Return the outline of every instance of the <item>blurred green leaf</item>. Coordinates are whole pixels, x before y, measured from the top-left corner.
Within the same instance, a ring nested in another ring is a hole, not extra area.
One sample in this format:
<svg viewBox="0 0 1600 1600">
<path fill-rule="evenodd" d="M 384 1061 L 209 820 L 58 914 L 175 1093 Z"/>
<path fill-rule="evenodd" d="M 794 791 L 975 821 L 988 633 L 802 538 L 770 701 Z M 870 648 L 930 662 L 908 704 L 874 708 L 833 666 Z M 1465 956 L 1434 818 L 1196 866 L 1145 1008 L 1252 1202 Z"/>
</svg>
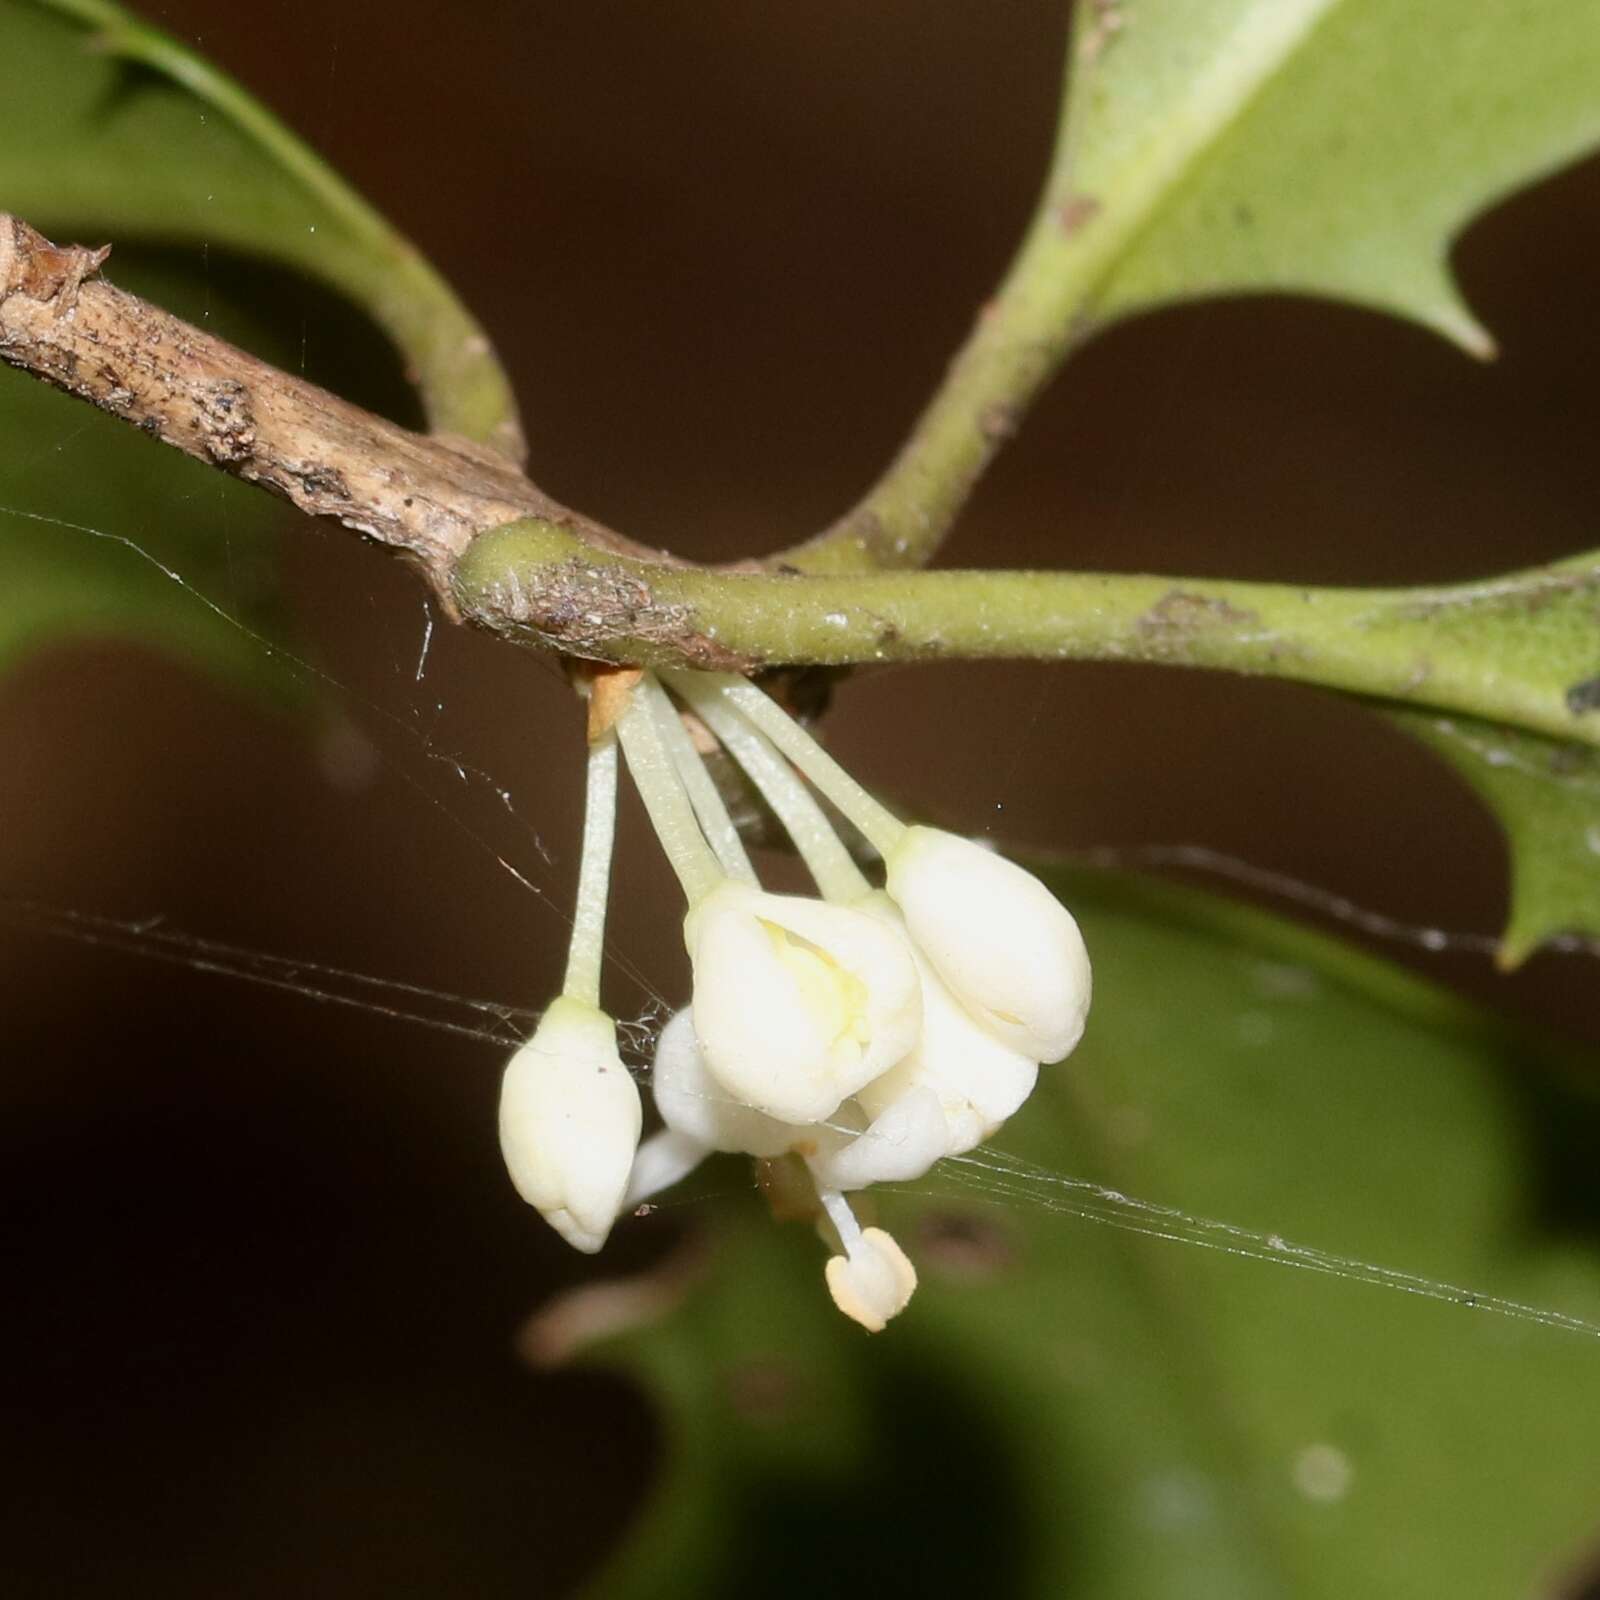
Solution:
<svg viewBox="0 0 1600 1600">
<path fill-rule="evenodd" d="M 1090 313 L 1098 320 L 1194 296 L 1277 290 L 1332 296 L 1412 318 L 1481 354 L 1490 342 L 1457 295 L 1446 261 L 1451 240 L 1470 218 L 1497 199 L 1577 158 L 1600 140 L 1600 7 L 1546 0 L 1088 0 L 1079 7 L 1058 176 L 1073 197 L 1063 218 L 1081 223 L 1083 249 L 1103 254 L 1103 271 Z"/>
<path fill-rule="evenodd" d="M 6 94 L 0 98 L 0 205 L 45 231 L 87 243 L 138 241 L 193 242 L 286 265 L 338 290 L 373 317 L 400 349 L 434 428 L 476 439 L 518 457 L 522 445 L 509 385 L 481 330 L 422 256 L 260 104 L 204 60 L 109 0 L 0 0 L 0 56 L 6 67 Z"/>
<path fill-rule="evenodd" d="M 965 1593 L 1061 1600 L 1349 1599 L 1494 1600 L 1532 1592 L 1600 1541 L 1600 1339 L 1127 1230 L 1130 1213 L 1071 1183 L 1079 1178 L 1271 1236 L 1588 1319 L 1600 1319 L 1593 1152 L 1600 1129 L 1594 1101 L 1562 1078 L 1563 1062 L 1434 989 L 1330 941 L 1191 892 L 1070 871 L 1059 876 L 1095 951 L 1097 1000 L 1089 1038 L 997 1141 L 1017 1162 L 963 1166 L 883 1203 L 884 1218 L 920 1265 L 922 1285 L 903 1317 L 875 1338 L 837 1317 L 822 1287 L 823 1249 L 803 1226 L 776 1227 L 753 1201 L 704 1202 L 686 1216 L 708 1236 L 708 1257 L 669 1313 L 599 1342 L 594 1354 L 639 1376 L 664 1413 L 664 1474 L 631 1542 L 597 1587 L 605 1597 Z"/>
<path fill-rule="evenodd" d="M 1588 940 L 1600 953 L 1600 751 L 1588 746 L 1551 739 L 1467 717 L 1442 717 L 1397 711 L 1395 720 L 1450 762 L 1489 807 L 1505 830 L 1511 857 L 1511 908 L 1499 958 L 1503 967 L 1516 967 L 1548 939 L 1570 934 Z M 1580 683 L 1569 691 L 1569 699 L 1594 694 L 1600 701 L 1600 679 L 1593 687 Z"/>
</svg>

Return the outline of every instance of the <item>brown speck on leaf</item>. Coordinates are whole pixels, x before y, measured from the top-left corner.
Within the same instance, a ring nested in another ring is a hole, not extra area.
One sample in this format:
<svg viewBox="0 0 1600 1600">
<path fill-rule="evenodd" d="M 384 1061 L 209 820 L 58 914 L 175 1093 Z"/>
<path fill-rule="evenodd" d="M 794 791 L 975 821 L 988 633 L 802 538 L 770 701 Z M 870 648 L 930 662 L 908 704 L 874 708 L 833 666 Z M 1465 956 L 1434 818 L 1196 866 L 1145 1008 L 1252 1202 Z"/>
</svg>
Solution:
<svg viewBox="0 0 1600 1600">
<path fill-rule="evenodd" d="M 1113 38 L 1127 26 L 1127 15 L 1120 0 L 1088 0 L 1092 19 L 1085 28 L 1079 44 L 1080 59 L 1088 65 L 1097 61 Z"/>
<path fill-rule="evenodd" d="M 1095 196 L 1083 194 L 1071 194 L 1062 201 L 1056 211 L 1057 222 L 1063 234 L 1069 237 L 1077 232 L 1098 214 L 1101 209 L 1101 203 Z"/>
</svg>

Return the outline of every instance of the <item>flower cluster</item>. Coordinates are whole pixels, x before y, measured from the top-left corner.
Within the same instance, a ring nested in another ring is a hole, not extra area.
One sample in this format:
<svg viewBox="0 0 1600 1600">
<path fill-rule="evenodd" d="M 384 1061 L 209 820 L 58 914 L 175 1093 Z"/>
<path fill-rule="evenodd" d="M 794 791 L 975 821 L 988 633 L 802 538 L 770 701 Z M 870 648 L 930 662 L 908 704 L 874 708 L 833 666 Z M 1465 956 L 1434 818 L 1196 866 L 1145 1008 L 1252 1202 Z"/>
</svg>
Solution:
<svg viewBox="0 0 1600 1600">
<path fill-rule="evenodd" d="M 768 697 L 743 679 L 701 673 L 617 674 L 597 678 L 591 692 L 589 790 L 574 932 L 564 990 L 506 1069 L 501 1102 L 501 1142 L 515 1187 L 577 1249 L 598 1251 L 617 1216 L 681 1179 L 712 1151 L 800 1159 L 814 1188 L 820 1228 L 836 1247 L 824 1274 L 838 1308 L 874 1332 L 905 1306 L 917 1282 L 913 1266 L 887 1231 L 860 1226 L 845 1196 L 874 1184 L 918 1178 L 943 1157 L 964 1153 L 992 1135 L 1032 1092 L 1040 1065 L 1063 1059 L 1080 1040 L 1090 999 L 1089 963 L 1075 920 L 1034 876 L 978 843 L 894 818 Z M 661 1030 L 650 1081 L 661 1129 L 641 1142 L 641 1098 L 618 1053 L 614 1023 L 599 1007 L 601 954 L 620 748 L 688 902 L 683 931 L 693 972 L 692 1001 Z M 728 812 L 687 730 L 675 696 L 743 768 L 793 838 L 820 892 L 816 898 L 763 891 Z M 815 793 L 830 799 L 883 858 L 884 887 L 871 886 L 831 825 Z"/>
</svg>

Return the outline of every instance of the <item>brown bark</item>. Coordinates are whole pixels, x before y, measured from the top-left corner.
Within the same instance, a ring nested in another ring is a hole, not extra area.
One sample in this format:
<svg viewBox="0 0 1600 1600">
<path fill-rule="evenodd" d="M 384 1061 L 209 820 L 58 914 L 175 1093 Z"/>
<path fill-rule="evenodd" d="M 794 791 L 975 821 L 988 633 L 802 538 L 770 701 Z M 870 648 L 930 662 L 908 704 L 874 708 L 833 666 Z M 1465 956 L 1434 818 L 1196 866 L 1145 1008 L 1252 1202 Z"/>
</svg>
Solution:
<svg viewBox="0 0 1600 1600">
<path fill-rule="evenodd" d="M 0 357 L 216 467 L 279 494 L 310 515 L 330 517 L 402 552 L 422 570 L 439 599 L 453 615 L 449 578 L 452 565 L 476 533 L 529 515 L 549 519 L 603 549 L 655 561 L 666 559 L 553 502 L 504 460 L 462 440 L 412 433 L 269 365 L 97 277 L 110 248 L 58 247 L 16 217 L 0 212 Z"/>
</svg>

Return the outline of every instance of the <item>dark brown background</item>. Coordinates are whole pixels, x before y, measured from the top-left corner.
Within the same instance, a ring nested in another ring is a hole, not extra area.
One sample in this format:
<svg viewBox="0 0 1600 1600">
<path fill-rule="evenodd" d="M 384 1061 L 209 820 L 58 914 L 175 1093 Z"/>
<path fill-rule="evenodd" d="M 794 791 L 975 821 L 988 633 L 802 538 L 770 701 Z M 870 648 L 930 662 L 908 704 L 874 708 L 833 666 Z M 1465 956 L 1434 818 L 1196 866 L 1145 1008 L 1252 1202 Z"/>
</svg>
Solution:
<svg viewBox="0 0 1600 1600">
<path fill-rule="evenodd" d="M 25 922 L 6 931 L 0 1179 L 7 1290 L 0 1332 L 8 1465 L 0 1522 L 9 1594 L 562 1594 L 590 1567 L 639 1494 L 654 1435 L 645 1410 L 607 1379 L 529 1375 L 510 1352 L 524 1314 L 584 1271 L 513 1198 L 492 1141 L 498 1053 L 416 1028 L 53 940 Z M 1028 207 L 1049 142 L 1063 23 L 1056 3 L 584 4 L 241 6 L 173 0 L 149 12 L 235 70 L 433 254 L 492 330 L 523 395 L 539 483 L 629 533 L 707 559 L 775 548 L 834 516 L 883 463 L 997 274 Z M 52 654 L 0 686 L 0 888 L 394 977 L 536 1005 L 556 984 L 573 859 L 580 753 L 576 712 L 551 669 L 483 639 L 438 635 L 419 685 L 420 589 L 381 552 L 286 515 L 284 537 L 308 653 L 345 686 L 316 739 L 149 658 L 105 647 Z M 1593 545 L 1599 333 L 1592 313 L 1600 170 L 1590 165 L 1515 201 L 1469 232 L 1456 256 L 1468 297 L 1505 352 L 1482 368 L 1420 331 L 1342 308 L 1269 300 L 1172 312 L 1115 330 L 1075 360 L 983 488 L 947 559 L 1374 583 L 1462 579 Z M 976 830 L 1077 848 L 1195 842 L 1316 882 L 1376 911 L 1456 930 L 1492 930 L 1504 902 L 1497 830 L 1431 761 L 1361 711 L 1308 691 L 1146 670 L 988 666 L 867 674 L 840 691 L 829 735 L 853 769 Z M 669 999 L 683 993 L 672 886 L 632 821 L 615 913 L 615 947 Z M 1463 955 L 1427 958 L 1425 970 L 1597 1039 L 1592 970 L 1550 957 L 1510 984 Z M 644 989 L 619 976 L 610 996 L 621 1013 L 645 1008 Z M 464 785 L 429 749 L 494 775 Z M 649 1255 L 660 1235 L 632 1230 L 618 1257 Z M 322 332 L 311 300 L 304 330 L 314 371 Z M 500 854 L 553 899 L 528 892 L 494 862 Z"/>
</svg>

